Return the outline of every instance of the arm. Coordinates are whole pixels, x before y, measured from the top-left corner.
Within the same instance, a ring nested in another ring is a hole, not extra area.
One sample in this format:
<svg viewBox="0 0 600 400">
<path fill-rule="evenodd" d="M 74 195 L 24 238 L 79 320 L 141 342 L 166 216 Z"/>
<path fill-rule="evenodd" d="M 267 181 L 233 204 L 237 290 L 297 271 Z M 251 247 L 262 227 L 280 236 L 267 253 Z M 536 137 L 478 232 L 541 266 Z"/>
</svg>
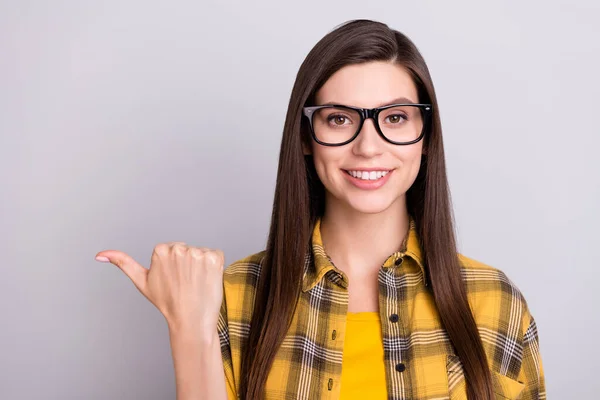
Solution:
<svg viewBox="0 0 600 400">
<path fill-rule="evenodd" d="M 213 399 L 218 400 L 236 400 L 237 396 L 234 381 L 229 335 L 226 301 L 226 292 L 225 290 L 217 324 L 217 329 L 211 337 L 205 338 L 201 335 L 195 334 L 196 330 L 190 328 L 176 329 L 169 327 L 173 357 L 175 367 L 177 400 Z"/>
<path fill-rule="evenodd" d="M 540 352 L 537 328 L 534 318 L 527 312 L 528 317 L 524 326 L 526 329 L 523 336 L 523 357 L 521 369 L 518 379 L 525 384 L 522 399 L 541 400 L 545 400 L 546 396 L 544 372 Z"/>
<path fill-rule="evenodd" d="M 219 336 L 216 331 L 213 335 L 199 335 L 196 330 L 186 327 L 170 328 L 170 339 L 174 364 L 176 383 L 177 400 L 198 400 L 202 399 L 227 400 L 227 396 Z"/>
</svg>

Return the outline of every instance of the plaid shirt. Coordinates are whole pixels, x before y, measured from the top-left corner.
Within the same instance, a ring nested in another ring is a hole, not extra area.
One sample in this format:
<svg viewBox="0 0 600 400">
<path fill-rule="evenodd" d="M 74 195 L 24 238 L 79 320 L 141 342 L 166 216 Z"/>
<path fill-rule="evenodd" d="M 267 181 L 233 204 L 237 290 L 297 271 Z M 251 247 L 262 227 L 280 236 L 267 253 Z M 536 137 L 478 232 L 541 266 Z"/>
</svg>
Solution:
<svg viewBox="0 0 600 400">
<path fill-rule="evenodd" d="M 379 300 L 388 399 L 466 399 L 466 388 L 461 361 L 456 355 L 440 320 L 430 288 L 426 283 L 426 273 L 415 225 L 411 219 L 409 232 L 401 251 L 391 254 L 378 272 Z M 277 353 L 266 383 L 265 399 L 339 399 L 340 383 L 348 298 L 348 280 L 345 274 L 335 267 L 325 252 L 320 235 L 320 221 L 316 222 L 312 237 L 312 251 L 308 254 L 299 302 L 290 327 Z M 470 304 L 487 356 L 497 397 L 504 399 L 545 399 L 545 385 L 536 324 L 520 291 L 501 271 L 466 257 L 459 255 Z M 218 327 L 229 399 L 238 399 L 242 344 L 248 337 L 257 281 L 265 251 L 235 262 L 224 270 L 224 297 Z"/>
</svg>

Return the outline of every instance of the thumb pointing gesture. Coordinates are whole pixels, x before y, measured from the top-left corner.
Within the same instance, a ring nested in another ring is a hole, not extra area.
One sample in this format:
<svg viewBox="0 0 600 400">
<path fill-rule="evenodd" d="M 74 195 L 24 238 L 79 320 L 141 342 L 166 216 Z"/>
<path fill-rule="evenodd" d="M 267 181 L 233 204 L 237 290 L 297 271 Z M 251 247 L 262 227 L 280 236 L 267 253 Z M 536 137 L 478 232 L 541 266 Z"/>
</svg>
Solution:
<svg viewBox="0 0 600 400">
<path fill-rule="evenodd" d="M 102 262 L 110 262 L 122 270 L 131 280 L 138 289 L 144 296 L 148 297 L 147 288 L 148 270 L 138 263 L 130 256 L 124 252 L 113 250 L 99 252 L 95 260 Z"/>
<path fill-rule="evenodd" d="M 104 262 L 109 262 L 120 268 L 131 280 L 138 289 L 165 317 L 170 326 L 185 324 L 211 334 L 217 329 L 217 324 L 223 297 L 223 278 L 224 256 L 220 250 L 190 246 L 182 242 L 159 243 L 152 253 L 150 269 L 146 269 L 124 252 L 113 250 L 108 250 L 97 253 L 96 260 Z"/>
</svg>

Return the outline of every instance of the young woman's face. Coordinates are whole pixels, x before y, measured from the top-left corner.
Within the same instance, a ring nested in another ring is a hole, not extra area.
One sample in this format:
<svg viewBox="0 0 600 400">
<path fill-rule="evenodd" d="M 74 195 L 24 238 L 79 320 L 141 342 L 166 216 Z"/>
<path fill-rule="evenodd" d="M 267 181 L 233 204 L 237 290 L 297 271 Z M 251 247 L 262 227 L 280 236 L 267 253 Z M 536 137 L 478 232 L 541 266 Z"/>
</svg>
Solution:
<svg viewBox="0 0 600 400">
<path fill-rule="evenodd" d="M 419 170 L 423 148 L 423 140 L 410 145 L 395 145 L 385 141 L 377 132 L 372 119 L 366 119 L 357 138 L 348 144 L 335 147 L 321 145 L 313 140 L 310 148 L 304 148 L 305 154 L 312 154 L 316 170 L 327 191 L 327 207 L 336 206 L 348 207 L 353 210 L 363 213 L 380 213 L 392 207 L 404 207 L 405 194 L 415 180 Z M 401 65 L 384 62 L 372 62 L 363 64 L 351 65 L 344 67 L 331 76 L 316 94 L 316 105 L 331 103 L 368 108 L 372 108 L 395 103 L 397 99 L 404 98 L 413 103 L 418 103 L 417 90 L 409 74 Z M 389 171 L 386 175 L 378 179 L 377 172 L 373 175 L 371 171 Z M 357 179 L 358 171 L 363 178 L 368 170 L 371 180 Z M 333 122 L 339 124 L 348 123 L 342 118 Z"/>
</svg>

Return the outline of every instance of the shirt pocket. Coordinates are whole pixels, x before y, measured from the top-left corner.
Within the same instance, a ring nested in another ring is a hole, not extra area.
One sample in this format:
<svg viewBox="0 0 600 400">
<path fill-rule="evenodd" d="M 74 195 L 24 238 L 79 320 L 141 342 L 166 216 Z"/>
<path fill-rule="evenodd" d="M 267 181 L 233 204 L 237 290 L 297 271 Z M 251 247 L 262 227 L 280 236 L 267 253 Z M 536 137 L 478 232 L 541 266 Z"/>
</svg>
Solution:
<svg viewBox="0 0 600 400">
<path fill-rule="evenodd" d="M 466 384 L 462 364 L 458 356 L 450 353 L 447 357 L 447 364 L 446 366 L 448 379 L 449 397 L 450 400 L 467 400 L 466 389 Z M 520 400 L 525 387 L 524 383 L 517 381 L 499 373 L 499 372 L 492 370 L 492 378 L 494 389 L 496 399 L 503 400 Z"/>
</svg>

